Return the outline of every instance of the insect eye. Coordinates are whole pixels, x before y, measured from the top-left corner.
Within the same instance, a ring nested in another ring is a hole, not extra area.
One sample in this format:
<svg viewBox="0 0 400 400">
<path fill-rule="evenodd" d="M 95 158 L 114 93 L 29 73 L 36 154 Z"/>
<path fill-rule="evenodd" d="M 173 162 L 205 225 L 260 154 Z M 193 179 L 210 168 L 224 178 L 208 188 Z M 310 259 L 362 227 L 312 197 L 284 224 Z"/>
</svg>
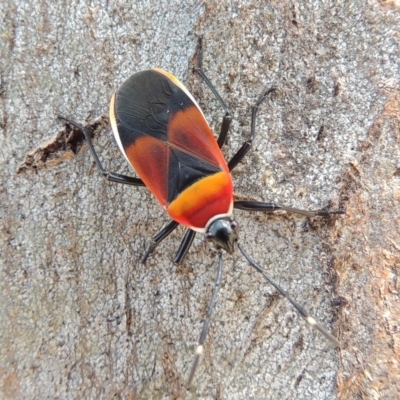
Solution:
<svg viewBox="0 0 400 400">
<path fill-rule="evenodd" d="M 206 234 L 205 232 L 205 239 L 208 241 L 212 241 L 214 237 L 211 233 L 207 232 Z"/>
</svg>

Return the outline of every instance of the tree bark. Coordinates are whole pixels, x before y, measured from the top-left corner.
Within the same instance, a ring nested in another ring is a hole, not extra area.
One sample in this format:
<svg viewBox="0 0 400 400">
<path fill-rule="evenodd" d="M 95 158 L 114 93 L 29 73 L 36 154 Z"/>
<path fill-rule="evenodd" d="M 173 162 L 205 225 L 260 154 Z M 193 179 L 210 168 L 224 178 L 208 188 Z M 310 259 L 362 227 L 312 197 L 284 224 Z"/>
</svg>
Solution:
<svg viewBox="0 0 400 400">
<path fill-rule="evenodd" d="M 182 227 L 162 242 L 145 266 L 139 261 L 151 237 L 169 220 L 148 190 L 110 183 L 101 177 L 82 137 L 55 118 L 62 113 L 93 129 L 95 146 L 107 170 L 135 176 L 112 139 L 107 116 L 109 98 L 118 85 L 135 72 L 156 66 L 171 72 L 185 84 L 199 102 L 213 130 L 218 133 L 224 111 L 195 72 L 197 36 L 204 35 L 204 70 L 232 111 L 233 121 L 224 154 L 229 159 L 250 134 L 251 106 L 268 87 L 278 88 L 259 108 L 254 146 L 233 174 L 236 198 L 269 201 L 305 209 L 344 208 L 347 215 L 328 218 L 309 218 L 285 213 L 269 214 L 236 212 L 241 245 L 302 305 L 340 340 L 343 349 L 335 349 L 297 315 L 293 308 L 248 265 L 238 251 L 225 257 L 222 283 L 203 358 L 187 398 L 250 399 L 398 398 L 399 382 L 398 276 L 400 265 L 400 140 L 399 5 L 397 1 L 234 1 L 106 2 L 1 2 L 1 72 L 1 186 L 0 397 L 5 399 L 74 398 L 174 398 L 187 378 L 213 286 L 218 256 L 199 234 L 185 261 L 178 267 L 171 262 L 184 231 Z"/>
</svg>

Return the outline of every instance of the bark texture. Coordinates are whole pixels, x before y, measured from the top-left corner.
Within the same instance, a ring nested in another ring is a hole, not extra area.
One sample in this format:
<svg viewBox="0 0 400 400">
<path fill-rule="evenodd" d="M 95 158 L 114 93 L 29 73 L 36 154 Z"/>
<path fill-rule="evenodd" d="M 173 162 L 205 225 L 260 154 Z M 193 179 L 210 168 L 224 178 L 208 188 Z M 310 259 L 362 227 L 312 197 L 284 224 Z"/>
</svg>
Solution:
<svg viewBox="0 0 400 400">
<path fill-rule="evenodd" d="M 237 198 L 262 200 L 311 209 L 344 207 L 347 215 L 326 220 L 285 214 L 267 215 L 236 212 L 242 245 L 291 295 L 340 339 L 343 349 L 334 349 L 300 319 L 294 310 L 245 261 L 239 253 L 224 257 L 223 282 L 201 365 L 187 398 L 218 399 L 394 399 L 400 390 L 399 372 L 400 166 L 400 68 L 399 64 L 400 10 L 399 1 L 267 1 L 192 1 L 78 2 L 74 1 L 0 2 L 1 27 L 0 138 L 1 191 L 0 286 L 0 397 L 6 399 L 108 399 L 113 398 L 150 399 L 173 398 L 186 380 L 211 294 L 217 265 L 217 253 L 198 236 L 184 264 L 176 267 L 171 261 L 184 230 L 180 228 L 159 246 L 145 266 L 139 261 L 149 239 L 169 220 L 147 190 L 109 183 L 100 176 L 81 136 L 56 120 L 57 113 L 67 115 L 93 128 L 95 146 L 107 170 L 134 175 L 113 142 L 107 118 L 108 101 L 115 88 L 134 72 L 156 66 L 173 72 L 199 101 L 213 129 L 218 132 L 223 113 L 216 100 L 194 72 L 197 35 L 204 36 L 204 69 L 232 111 L 234 119 L 224 154 L 230 158 L 250 133 L 250 107 L 263 91 L 273 86 L 278 90 L 260 107 L 254 148 L 233 173 Z"/>
</svg>

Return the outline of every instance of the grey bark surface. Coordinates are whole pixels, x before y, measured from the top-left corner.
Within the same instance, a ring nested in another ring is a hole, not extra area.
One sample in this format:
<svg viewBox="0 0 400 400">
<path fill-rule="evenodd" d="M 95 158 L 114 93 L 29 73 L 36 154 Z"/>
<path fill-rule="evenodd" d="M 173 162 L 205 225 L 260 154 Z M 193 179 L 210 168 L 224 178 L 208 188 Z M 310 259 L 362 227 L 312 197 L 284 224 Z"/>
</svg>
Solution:
<svg viewBox="0 0 400 400">
<path fill-rule="evenodd" d="M 398 1 L 200 1 L 72 2 L 42 2 L 1 2 L 0 163 L 1 167 L 0 316 L 0 397 L 6 399 L 108 399 L 112 398 L 151 399 L 173 398 L 187 378 L 211 293 L 217 266 L 217 253 L 198 235 L 184 263 L 178 267 L 171 262 L 184 230 L 180 228 L 160 245 L 144 266 L 139 260 L 151 237 L 169 220 L 148 190 L 109 183 L 100 176 L 81 136 L 71 133 L 55 118 L 60 112 L 94 128 L 94 143 L 105 167 L 114 172 L 135 175 L 115 146 L 107 120 L 108 101 L 115 88 L 136 71 L 157 66 L 175 74 L 198 99 L 213 130 L 218 132 L 223 112 L 208 89 L 194 71 L 197 34 L 204 36 L 204 70 L 232 110 L 234 120 L 224 154 L 230 158 L 250 132 L 250 107 L 263 91 L 273 86 L 278 89 L 259 109 L 256 140 L 250 153 L 233 173 L 236 197 L 274 202 L 309 209 L 345 207 L 346 215 L 326 220 L 285 214 L 275 215 L 236 212 L 241 243 L 299 303 L 333 332 L 344 346 L 335 350 L 301 320 L 292 308 L 238 254 L 224 256 L 223 280 L 204 355 L 193 386 L 185 398 L 220 399 L 391 399 L 399 396 L 399 297 L 398 277 L 400 265 L 400 67 L 399 62 L 400 10 Z"/>
</svg>

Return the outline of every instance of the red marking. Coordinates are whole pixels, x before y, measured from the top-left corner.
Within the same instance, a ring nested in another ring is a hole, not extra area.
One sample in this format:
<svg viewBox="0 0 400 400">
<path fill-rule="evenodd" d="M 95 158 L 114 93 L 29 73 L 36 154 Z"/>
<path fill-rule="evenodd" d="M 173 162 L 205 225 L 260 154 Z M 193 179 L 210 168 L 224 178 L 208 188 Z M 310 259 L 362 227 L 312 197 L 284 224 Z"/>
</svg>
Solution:
<svg viewBox="0 0 400 400">
<path fill-rule="evenodd" d="M 228 167 L 215 138 L 207 122 L 202 114 L 196 106 L 192 106 L 177 113 L 170 120 L 168 126 L 168 137 L 170 142 L 186 152 L 217 167 L 228 172 Z"/>
<path fill-rule="evenodd" d="M 164 143 L 157 139 L 149 136 L 145 136 L 136 140 L 134 144 L 129 146 L 125 150 L 127 157 L 137 173 L 162 206 L 166 207 L 168 195 L 168 155 L 169 149 Z"/>
</svg>

